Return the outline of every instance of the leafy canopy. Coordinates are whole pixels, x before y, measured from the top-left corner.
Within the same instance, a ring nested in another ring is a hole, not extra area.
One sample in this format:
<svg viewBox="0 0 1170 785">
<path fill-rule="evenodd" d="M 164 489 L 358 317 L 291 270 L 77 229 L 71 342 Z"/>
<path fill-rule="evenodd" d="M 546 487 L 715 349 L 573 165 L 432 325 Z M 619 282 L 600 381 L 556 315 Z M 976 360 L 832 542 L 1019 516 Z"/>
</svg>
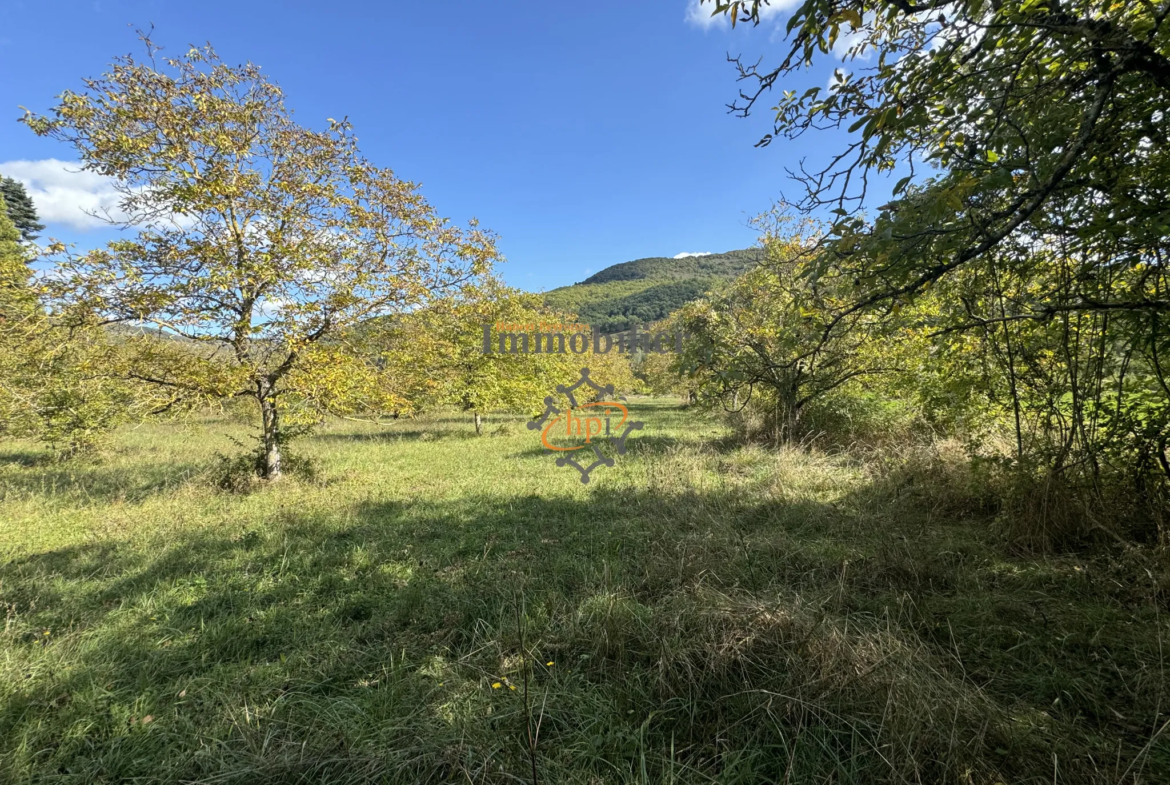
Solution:
<svg viewBox="0 0 1170 785">
<path fill-rule="evenodd" d="M 825 269 L 844 264 L 843 275 L 856 279 L 860 305 L 910 295 L 1009 241 L 1062 239 L 1092 253 L 1087 275 L 1106 264 L 1153 265 L 1161 276 L 1170 228 L 1166 186 L 1170 181 L 1170 140 L 1163 114 L 1170 101 L 1170 7 L 1164 3 L 1087 0 L 805 0 L 788 18 L 785 53 L 777 65 L 739 65 L 740 78 L 748 85 L 732 108 L 743 114 L 751 112 L 765 94 L 791 76 L 845 50 L 846 66 L 831 89 L 784 90 L 774 108 L 774 129 L 760 144 L 827 128 L 845 128 L 851 136 L 823 167 L 793 172 L 804 188 L 801 207 L 831 209 L 838 217 L 826 242 Z M 1092 310 L 1167 310 L 1165 293 L 1139 288 L 1068 306 Z M 874 177 L 887 176 L 899 167 L 906 173 L 893 188 L 902 199 L 884 206 L 875 221 L 860 214 Z M 758 23 L 761 2 L 715 2 L 715 9 L 743 22 Z M 942 173 L 913 187 L 923 162 Z"/>
<path fill-rule="evenodd" d="M 831 319 L 850 292 L 828 280 L 810 284 L 808 270 L 816 257 L 808 252 L 817 243 L 819 227 L 813 222 L 774 212 L 757 219 L 764 232 L 765 261 L 721 291 L 683 307 L 673 318 L 690 336 L 674 367 L 690 376 L 700 399 L 720 403 L 732 412 L 753 403 L 764 408 L 773 435 L 780 440 L 798 437 L 806 407 L 854 380 L 893 370 L 873 347 L 888 331 L 884 321 L 869 313 L 855 313 L 845 320 Z"/>
<path fill-rule="evenodd" d="M 118 347 L 109 343 L 101 331 L 92 329 L 70 330 L 50 319 L 43 310 L 29 265 L 34 253 L 28 245 L 21 242 L 20 232 L 5 210 L 5 200 L 0 195 L 0 434 L 38 438 L 52 445 L 61 457 L 71 455 L 96 444 L 113 426 L 125 420 L 133 412 L 166 406 L 165 396 L 151 395 L 111 378 L 111 370 L 123 359 Z"/>
<path fill-rule="evenodd" d="M 371 317 L 408 311 L 487 272 L 496 256 L 494 238 L 474 225 L 460 230 L 438 216 L 414 186 L 362 157 L 349 122 L 330 119 L 325 131 L 296 124 L 279 88 L 251 64 L 229 68 L 210 47 L 192 48 L 179 58 L 158 58 L 159 50 L 146 36 L 147 62 L 121 57 L 103 77 L 85 80 L 85 93 L 65 92 L 49 115 L 27 113 L 23 120 L 34 132 L 74 145 L 84 169 L 114 178 L 121 195 L 120 215 L 109 220 L 138 230 L 136 236 L 78 256 L 54 244 L 59 273 L 51 284 L 51 301 L 62 316 L 151 325 L 162 331 L 142 334 L 132 377 L 201 397 L 251 396 L 259 403 L 271 475 L 278 475 L 282 409 L 298 403 L 329 410 L 357 394 L 367 404 L 389 397 L 361 356 L 340 340 L 347 328 Z M 354 377 L 370 381 L 355 388 Z"/>
<path fill-rule="evenodd" d="M 557 385 L 572 383 L 582 366 L 588 366 L 602 384 L 614 384 L 616 389 L 626 392 L 635 386 L 627 355 L 619 355 L 615 346 L 605 353 L 594 353 L 592 343 L 583 354 L 546 350 L 559 345 L 543 343 L 541 352 L 536 351 L 535 333 L 524 332 L 531 341 L 529 352 L 499 352 L 498 324 L 533 326 L 570 324 L 578 321 L 575 316 L 554 310 L 543 303 L 540 296 L 515 290 L 490 277 L 458 298 L 449 298 L 399 318 L 368 325 L 362 331 L 373 350 L 378 353 L 387 371 L 403 380 L 413 410 L 438 405 L 453 405 L 469 411 L 482 413 L 501 410 L 536 415 L 543 409 L 543 399 L 553 393 Z M 489 324 L 492 353 L 483 353 L 483 327 Z"/>
</svg>

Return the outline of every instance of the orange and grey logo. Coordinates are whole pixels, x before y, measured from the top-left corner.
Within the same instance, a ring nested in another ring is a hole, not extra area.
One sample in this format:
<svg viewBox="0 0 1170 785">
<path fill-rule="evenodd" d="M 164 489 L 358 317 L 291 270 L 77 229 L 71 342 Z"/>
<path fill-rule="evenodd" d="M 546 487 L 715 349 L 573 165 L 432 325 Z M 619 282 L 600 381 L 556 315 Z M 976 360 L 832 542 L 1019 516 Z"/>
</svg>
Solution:
<svg viewBox="0 0 1170 785">
<path fill-rule="evenodd" d="M 592 470 L 602 466 L 614 466 L 615 460 L 600 449 L 602 444 L 608 444 L 617 455 L 625 455 L 626 441 L 631 432 L 643 428 L 643 422 L 630 420 L 628 406 L 616 399 L 613 385 L 599 386 L 589 377 L 589 368 L 582 368 L 578 381 L 569 386 L 557 385 L 556 392 L 568 398 L 568 408 L 562 411 L 552 396 L 544 398 L 545 409 L 541 416 L 527 424 L 529 430 L 541 430 L 541 441 L 545 448 L 560 455 L 556 461 L 558 466 L 571 466 L 579 472 L 581 483 L 588 484 Z M 586 466 L 576 460 L 571 453 L 585 449 L 591 450 L 595 460 Z M 598 400 L 582 403 L 578 401 L 577 394 L 583 386 L 592 391 Z"/>
</svg>

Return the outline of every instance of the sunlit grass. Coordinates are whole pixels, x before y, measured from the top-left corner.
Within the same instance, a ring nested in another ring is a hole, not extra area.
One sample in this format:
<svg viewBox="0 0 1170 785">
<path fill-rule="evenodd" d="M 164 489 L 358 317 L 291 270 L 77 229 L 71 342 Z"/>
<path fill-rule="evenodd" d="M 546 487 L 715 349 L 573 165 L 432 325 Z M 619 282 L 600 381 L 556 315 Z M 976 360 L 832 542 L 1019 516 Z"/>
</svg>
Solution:
<svg viewBox="0 0 1170 785">
<path fill-rule="evenodd" d="M 1148 557 L 1023 559 L 1007 557 L 982 520 L 954 513 L 905 477 L 854 456 L 736 446 L 719 424 L 666 401 L 638 401 L 634 413 L 648 425 L 614 467 L 599 468 L 588 486 L 539 447 L 539 437 L 515 417 L 493 417 L 478 439 L 467 416 L 454 412 L 379 426 L 338 420 L 296 446 L 322 469 L 318 481 L 287 480 L 249 494 L 228 494 L 214 486 L 215 455 L 237 451 L 248 429 L 224 417 L 155 424 L 121 432 L 98 459 L 58 465 L 32 444 L 9 445 L 0 454 L 4 629 L 0 642 L 0 780 L 16 782 L 509 782 L 530 780 L 524 686 L 533 723 L 541 723 L 536 760 L 544 782 L 1170 782 L 1170 747 L 1157 732 L 1166 710 L 1162 649 L 1166 608 Z"/>
</svg>

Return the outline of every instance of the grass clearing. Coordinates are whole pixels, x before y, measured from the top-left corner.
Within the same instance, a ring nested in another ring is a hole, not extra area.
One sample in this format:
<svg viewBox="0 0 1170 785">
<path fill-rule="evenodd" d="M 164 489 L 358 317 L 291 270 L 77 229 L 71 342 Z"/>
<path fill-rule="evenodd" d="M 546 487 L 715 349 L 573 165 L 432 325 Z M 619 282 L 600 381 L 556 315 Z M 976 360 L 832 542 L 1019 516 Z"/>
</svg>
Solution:
<svg viewBox="0 0 1170 785">
<path fill-rule="evenodd" d="M 4 530 L 0 588 L 7 619 L 0 642 L 0 780 L 7 782 L 530 782 L 527 727 L 540 722 L 536 756 L 541 781 L 552 783 L 769 782 L 1170 783 L 1164 642 L 1169 636 L 1164 558 L 1147 551 L 1023 558 L 1007 554 L 984 519 L 949 506 L 920 463 L 735 445 L 721 426 L 666 401 L 641 400 L 632 411 L 647 424 L 626 455 L 584 487 L 516 418 L 493 417 L 477 439 L 468 417 L 450 413 L 380 426 L 337 420 L 298 446 L 322 468 L 317 482 L 289 480 L 244 495 L 221 492 L 210 478 L 216 453 L 232 453 L 247 429 L 225 417 L 152 424 L 121 432 L 100 460 L 55 465 L 34 445 L 13 444 L 0 451 L 0 516 Z M 944 452 L 927 460 L 929 472 L 948 471 Z"/>
</svg>

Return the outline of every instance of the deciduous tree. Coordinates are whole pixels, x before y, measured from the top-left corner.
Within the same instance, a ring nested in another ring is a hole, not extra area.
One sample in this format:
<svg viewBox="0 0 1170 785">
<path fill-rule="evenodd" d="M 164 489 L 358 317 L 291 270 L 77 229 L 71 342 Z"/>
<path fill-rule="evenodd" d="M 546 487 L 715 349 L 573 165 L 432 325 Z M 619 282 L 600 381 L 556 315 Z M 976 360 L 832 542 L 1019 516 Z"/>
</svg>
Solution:
<svg viewBox="0 0 1170 785">
<path fill-rule="evenodd" d="M 577 355 L 555 341 L 541 344 L 541 351 L 536 351 L 535 332 L 547 325 L 546 333 L 576 321 L 574 315 L 557 312 L 545 306 L 539 296 L 515 290 L 494 279 L 485 279 L 481 285 L 459 297 L 437 302 L 432 306 L 384 323 L 367 337 L 380 354 L 386 372 L 398 379 L 405 397 L 416 408 L 439 405 L 454 405 L 470 413 L 477 433 L 482 433 L 483 415 L 494 410 L 536 414 L 543 409 L 543 399 L 553 393 L 558 384 L 572 383 L 581 367 L 590 367 L 596 378 L 625 392 L 634 385 L 627 358 L 612 350 L 606 354 L 594 354 L 592 349 Z M 529 340 L 527 352 L 499 352 L 497 324 L 512 325 Z M 483 352 L 483 325 L 489 325 L 492 352 Z M 521 329 L 536 326 L 536 331 Z"/>
<path fill-rule="evenodd" d="M 31 405 L 17 372 L 21 364 L 21 354 L 25 352 L 38 326 L 35 295 L 29 285 L 28 251 L 20 244 L 20 233 L 8 215 L 5 198 L 0 195 L 0 428 L 9 433 L 24 431 Z"/>
<path fill-rule="evenodd" d="M 809 222 L 794 223 L 787 217 L 772 215 L 763 217 L 765 261 L 723 290 L 681 308 L 674 319 L 689 335 L 677 366 L 692 378 L 701 397 L 735 412 L 750 404 L 764 407 L 767 424 L 777 442 L 798 437 L 807 406 L 856 379 L 894 370 L 874 347 L 888 327 L 875 313 L 857 313 L 841 321 L 834 316 L 845 295 L 835 281 L 816 282 L 810 274 L 817 257 L 809 253 L 816 240 L 815 226 Z"/>
<path fill-rule="evenodd" d="M 110 369 L 120 361 L 119 347 L 98 330 L 82 327 L 72 330 L 54 322 L 43 310 L 29 265 L 34 251 L 20 240 L 20 234 L 4 209 L 4 200 L 0 196 L 0 434 L 38 439 L 50 444 L 61 458 L 73 455 L 96 444 L 104 434 L 136 410 L 162 405 L 162 401 L 111 378 Z"/>
<path fill-rule="evenodd" d="M 752 111 L 769 91 L 826 60 L 840 69 L 833 86 L 783 91 L 774 110 L 774 129 L 760 144 L 835 127 L 850 136 L 822 162 L 793 173 L 804 186 L 803 208 L 833 210 L 838 216 L 826 239 L 822 263 L 856 285 L 852 308 L 907 297 L 963 266 L 988 265 L 1000 244 L 1061 241 L 1081 261 L 1075 274 L 1089 285 L 1076 302 L 1053 303 L 1036 297 L 1031 315 L 1042 319 L 1066 311 L 1166 313 L 1170 308 L 1165 281 L 1170 221 L 1166 207 L 1170 177 L 1170 138 L 1164 116 L 1170 102 L 1170 7 L 1163 3 L 1084 0 L 806 0 L 790 13 L 780 62 L 739 66 L 745 88 L 732 108 L 744 115 Z M 1144 266 L 1148 286 L 1101 291 L 1091 281 L 1106 265 Z M 876 218 L 861 213 L 877 179 L 897 172 L 904 176 L 894 185 L 895 200 L 882 206 Z M 759 23 L 760 0 L 714 1 L 712 8 L 741 22 Z M 942 173 L 913 185 L 924 163 Z"/>
<path fill-rule="evenodd" d="M 178 58 L 164 58 L 146 36 L 147 61 L 120 57 L 105 76 L 85 80 L 85 92 L 66 91 L 47 116 L 28 112 L 23 120 L 35 133 L 74 145 L 83 169 L 110 177 L 121 194 L 119 215 L 110 220 L 137 230 L 136 236 L 78 255 L 56 244 L 57 273 L 51 286 L 51 301 L 60 317 L 155 326 L 135 340 L 136 354 L 125 366 L 129 377 L 188 396 L 217 398 L 243 396 L 254 399 L 261 427 L 264 477 L 281 475 L 281 446 L 290 435 L 284 419 L 292 406 L 329 409 L 359 390 L 366 399 L 378 388 L 363 359 L 342 339 L 348 329 L 372 317 L 409 312 L 439 293 L 451 292 L 488 270 L 496 256 L 493 237 L 474 225 L 460 230 L 438 216 L 413 184 L 363 158 L 348 121 L 330 119 L 323 131 L 295 123 L 280 88 L 251 64 L 230 68 L 209 47 L 193 48 Z M 372 383 L 354 386 L 343 365 Z"/>
</svg>

